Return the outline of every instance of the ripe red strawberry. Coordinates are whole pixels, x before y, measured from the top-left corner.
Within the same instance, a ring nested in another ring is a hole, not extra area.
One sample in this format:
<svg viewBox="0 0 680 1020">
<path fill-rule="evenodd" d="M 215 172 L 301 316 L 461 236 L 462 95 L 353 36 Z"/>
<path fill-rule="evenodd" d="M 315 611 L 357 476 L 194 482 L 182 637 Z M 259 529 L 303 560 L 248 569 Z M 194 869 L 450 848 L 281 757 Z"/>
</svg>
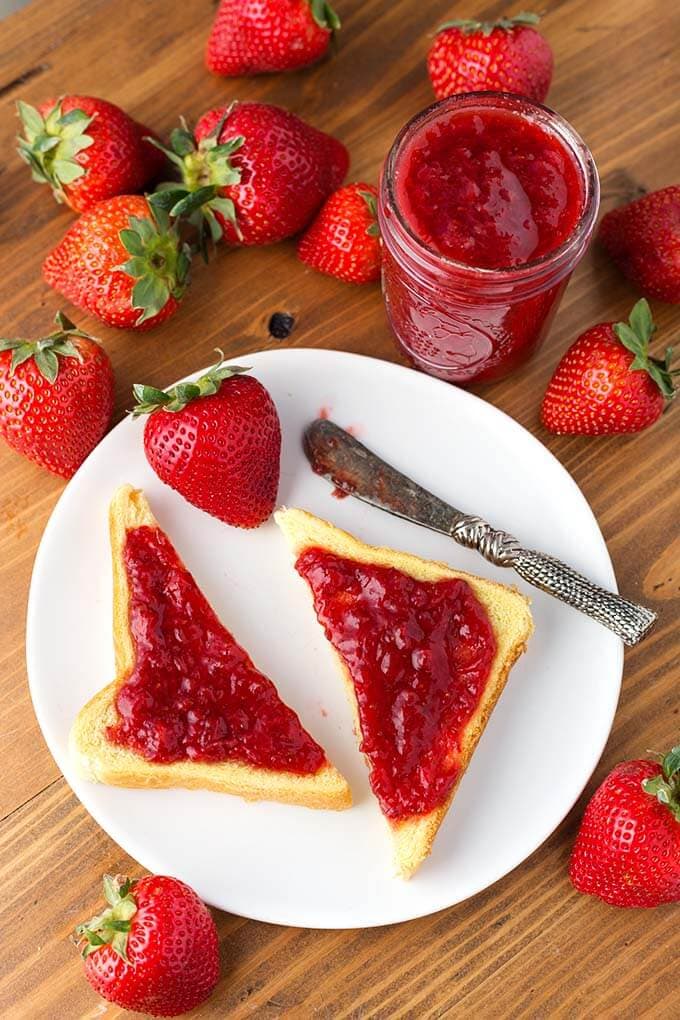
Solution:
<svg viewBox="0 0 680 1020">
<path fill-rule="evenodd" d="M 225 76 L 236 76 L 292 70 L 307 66 L 317 61 L 326 53 L 333 32 L 340 28 L 340 22 L 334 10 L 326 0 L 221 0 L 208 41 L 205 56 L 206 67 L 214 73 Z"/>
<path fill-rule="evenodd" d="M 370 184 L 356 183 L 341 188 L 329 197 L 315 219 L 298 241 L 298 254 L 301 260 L 314 269 L 350 283 L 363 283 L 376 281 L 380 278 L 381 258 L 381 249 L 376 209 L 377 189 Z"/>
<path fill-rule="evenodd" d="M 178 879 L 160 876 L 147 876 L 136 882 L 118 877 L 104 876 L 104 893 L 108 906 L 104 911 L 76 929 L 75 936 L 82 951 L 87 980 L 100 995 L 119 1006 L 154 1016 L 177 1016 L 190 1010 L 207 999 L 219 980 L 219 951 L 217 930 L 209 910 L 192 889 Z"/>
<path fill-rule="evenodd" d="M 51 184 L 55 199 L 80 212 L 88 211 L 95 203 L 113 196 L 141 191 L 148 182 L 161 173 L 166 161 L 153 146 L 143 138 L 150 133 L 118 107 L 104 100 L 88 96 L 68 95 L 57 100 L 51 99 L 41 104 L 37 109 L 21 101 L 17 105 L 25 136 L 18 138 L 18 153 L 31 168 L 34 181 Z"/>
<path fill-rule="evenodd" d="M 437 98 L 441 99 L 454 94 L 478 91 L 502 91 L 519 94 L 540 102 L 544 101 L 551 83 L 553 68 L 553 55 L 550 45 L 534 27 L 540 20 L 536 14 L 524 12 L 509 18 L 502 18 L 495 22 L 482 22 L 474 20 L 452 20 L 440 26 L 428 54 L 428 72 Z"/>
<path fill-rule="evenodd" d="M 346 148 L 334 138 L 312 127 L 293 114 L 277 106 L 258 103 L 239 102 L 227 107 L 213 109 L 201 117 L 192 136 L 184 124 L 170 135 L 172 150 L 166 152 L 181 173 L 182 183 L 163 185 L 154 198 L 175 216 L 183 215 L 198 223 L 203 218 L 215 242 L 223 236 L 228 242 L 255 245 L 274 243 L 295 234 L 305 227 L 328 195 L 340 185 L 347 171 L 349 160 Z"/>
<path fill-rule="evenodd" d="M 134 386 L 134 395 L 138 402 L 132 415 L 150 414 L 144 429 L 144 446 L 148 462 L 161 480 L 176 490 L 189 502 L 226 523 L 243 528 L 257 527 L 267 519 L 274 509 L 279 481 L 281 437 L 280 424 L 275 405 L 265 387 L 253 377 L 241 375 L 247 368 L 223 365 L 222 354 L 219 362 L 194 382 L 178 384 L 166 391 L 143 385 Z"/>
<path fill-rule="evenodd" d="M 599 230 L 598 239 L 621 271 L 647 296 L 671 303 L 680 303 L 680 185 L 673 185 L 644 196 L 627 205 L 614 209 L 603 217 Z"/>
<path fill-rule="evenodd" d="M 176 311 L 185 290 L 190 260 L 189 247 L 181 242 L 177 226 L 171 226 L 165 210 L 151 206 L 144 196 L 118 196 L 102 202 L 80 216 L 57 246 L 44 260 L 43 273 L 46 282 L 79 307 L 96 316 L 110 326 L 133 329 L 148 329 L 166 320 Z"/>
<path fill-rule="evenodd" d="M 642 298 L 634 307 L 627 323 L 603 323 L 586 330 L 567 351 L 558 364 L 544 396 L 541 411 L 542 422 L 551 432 L 592 435 L 637 432 L 653 424 L 661 415 L 667 401 L 672 399 L 675 393 L 670 365 L 673 350 L 668 347 L 664 360 L 653 358 L 649 353 L 649 341 L 655 329 L 648 303 Z"/>
<path fill-rule="evenodd" d="M 622 907 L 651 907 L 680 900 L 680 746 L 677 746 L 659 762 L 644 760 L 629 761 L 618 765 L 605 779 L 587 806 L 572 853 L 570 864 L 570 879 L 578 891 L 597 896 L 609 904 Z"/>
<path fill-rule="evenodd" d="M 114 400 L 114 375 L 109 358 L 98 342 L 78 328 L 61 313 L 56 313 L 57 330 L 40 340 L 0 339 L 0 433 L 15 450 L 56 474 L 68 478 L 72 475 L 104 435 L 110 422 Z"/>
</svg>

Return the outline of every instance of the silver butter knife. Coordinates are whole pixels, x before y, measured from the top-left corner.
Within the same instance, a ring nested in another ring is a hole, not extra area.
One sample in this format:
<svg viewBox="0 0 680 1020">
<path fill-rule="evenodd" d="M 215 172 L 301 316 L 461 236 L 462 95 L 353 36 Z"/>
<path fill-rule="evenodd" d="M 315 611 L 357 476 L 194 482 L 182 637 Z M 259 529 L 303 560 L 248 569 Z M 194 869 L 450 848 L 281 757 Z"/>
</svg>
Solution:
<svg viewBox="0 0 680 1020">
<path fill-rule="evenodd" d="M 318 419 L 307 428 L 304 438 L 305 453 L 314 471 L 324 477 L 337 488 L 365 502 L 422 526 L 449 536 L 462 545 L 476 550 L 489 562 L 502 567 L 511 567 L 527 582 L 594 619 L 615 633 L 628 645 L 636 645 L 649 631 L 657 617 L 653 611 L 602 588 L 554 557 L 523 547 L 517 539 L 503 530 L 496 529 L 478 516 L 463 513 L 432 494 L 385 462 L 347 432 L 328 419 Z"/>
</svg>

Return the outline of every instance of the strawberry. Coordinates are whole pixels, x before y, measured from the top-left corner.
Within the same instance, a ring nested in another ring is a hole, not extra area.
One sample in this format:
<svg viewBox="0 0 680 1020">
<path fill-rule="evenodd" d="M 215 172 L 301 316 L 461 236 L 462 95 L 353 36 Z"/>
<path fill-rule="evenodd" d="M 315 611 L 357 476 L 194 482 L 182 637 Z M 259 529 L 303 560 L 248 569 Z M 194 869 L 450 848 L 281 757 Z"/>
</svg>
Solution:
<svg viewBox="0 0 680 1020">
<path fill-rule="evenodd" d="M 605 779 L 587 806 L 571 856 L 569 874 L 577 891 L 597 896 L 609 904 L 621 907 L 650 907 L 680 901 L 680 745 L 676 747 L 659 761 L 637 760 L 620 763 Z"/>
<path fill-rule="evenodd" d="M 603 217 L 599 230 L 598 239 L 623 274 L 629 278 L 644 295 L 671 303 L 680 303 L 680 185 L 673 185 L 644 196 L 626 205 L 611 211 Z"/>
<path fill-rule="evenodd" d="M 82 214 L 44 261 L 43 274 L 46 282 L 79 307 L 98 317 L 108 325 L 123 328 L 148 329 L 166 320 L 176 311 L 186 286 L 190 257 L 189 247 L 182 243 L 176 226 L 171 226 L 166 211 L 151 205 L 144 196 L 118 196 L 104 201 Z"/>
<path fill-rule="evenodd" d="M 586 330 L 567 351 L 558 364 L 544 396 L 541 409 L 542 422 L 551 432 L 590 435 L 637 432 L 648 427 L 660 417 L 666 404 L 674 395 L 673 373 L 670 368 L 672 349 L 668 347 L 664 360 L 653 358 L 649 353 L 649 341 L 655 329 L 648 303 L 642 298 L 634 307 L 627 322 L 603 323 Z"/>
<path fill-rule="evenodd" d="M 213 109 L 200 118 L 193 136 L 184 123 L 171 134 L 171 149 L 166 152 L 182 176 L 182 183 L 162 185 L 154 198 L 175 216 L 186 216 L 200 223 L 201 217 L 215 242 L 224 236 L 228 242 L 255 245 L 273 243 L 293 235 L 305 227 L 328 195 L 339 186 L 347 171 L 349 160 L 346 148 L 334 138 L 312 127 L 290 112 L 273 105 L 239 102 L 227 107 Z"/>
<path fill-rule="evenodd" d="M 356 183 L 339 189 L 328 198 L 315 219 L 298 241 L 298 254 L 301 260 L 314 269 L 348 282 L 357 283 L 374 282 L 380 278 L 381 250 L 376 208 L 377 189 L 370 184 Z"/>
<path fill-rule="evenodd" d="M 121 877 L 103 876 L 104 895 L 108 905 L 104 911 L 76 928 L 75 939 L 82 951 L 86 978 L 98 994 L 119 1006 L 154 1016 L 177 1016 L 190 1010 L 207 999 L 219 980 L 219 951 L 217 930 L 209 910 L 190 887 L 175 878 L 160 876 L 147 876 L 136 882 Z"/>
<path fill-rule="evenodd" d="M 243 528 L 255 528 L 267 519 L 274 509 L 279 481 L 281 437 L 280 424 L 275 405 L 265 387 L 253 377 L 241 375 L 249 370 L 238 366 L 225 366 L 220 352 L 220 361 L 194 382 L 180 383 L 166 391 L 138 384 L 133 389 L 137 403 L 132 415 L 150 414 L 144 429 L 144 446 L 147 460 L 160 479 L 180 493 L 189 502 L 226 523 Z"/>
<path fill-rule="evenodd" d="M 540 102 L 544 101 L 550 86 L 553 69 L 553 55 L 550 45 L 534 26 L 541 20 L 536 14 L 523 12 L 512 17 L 490 22 L 471 20 L 451 20 L 440 26 L 428 54 L 428 72 L 437 98 L 441 99 L 454 94 L 478 91 L 501 91 L 519 94 Z"/>
<path fill-rule="evenodd" d="M 103 437 L 110 423 L 114 400 L 114 377 L 109 357 L 95 339 L 79 329 L 60 312 L 56 317 L 57 330 L 40 340 L 0 339 L 0 433 L 15 450 L 58 475 L 69 478 Z"/>
<path fill-rule="evenodd" d="M 338 16 L 326 0 L 221 0 L 206 47 L 205 60 L 207 68 L 214 73 L 229 77 L 291 70 L 305 67 L 319 60 L 326 52 L 333 33 L 341 27 Z"/>
<path fill-rule="evenodd" d="M 50 184 L 56 201 L 64 202 L 79 213 L 89 210 L 98 202 L 116 195 L 141 191 L 147 182 L 161 173 L 165 162 L 156 149 L 143 138 L 150 133 L 118 107 L 104 100 L 88 96 L 68 95 L 57 100 L 51 99 L 35 108 L 20 100 L 17 105 L 25 136 L 18 138 L 18 153 L 30 167 L 34 181 Z"/>
</svg>

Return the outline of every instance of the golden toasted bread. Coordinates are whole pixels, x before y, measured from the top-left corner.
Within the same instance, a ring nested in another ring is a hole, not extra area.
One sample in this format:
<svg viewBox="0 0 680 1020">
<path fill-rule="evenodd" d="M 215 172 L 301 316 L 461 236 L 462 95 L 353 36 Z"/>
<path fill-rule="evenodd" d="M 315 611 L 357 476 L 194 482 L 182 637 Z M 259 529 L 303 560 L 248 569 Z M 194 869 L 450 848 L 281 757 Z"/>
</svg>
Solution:
<svg viewBox="0 0 680 1020">
<path fill-rule="evenodd" d="M 135 648 L 129 620 L 129 593 L 124 554 L 127 531 L 144 526 L 156 529 L 158 525 L 142 492 L 124 485 L 115 494 L 110 507 L 110 530 L 114 587 L 113 614 L 116 679 L 89 701 L 79 713 L 71 729 L 69 747 L 71 757 L 80 775 L 90 780 L 118 786 L 154 788 L 169 787 L 202 788 L 236 795 L 250 800 L 265 799 L 317 808 L 342 809 L 351 806 L 351 795 L 347 782 L 328 761 L 314 774 L 306 775 L 258 767 L 236 761 L 212 762 L 191 761 L 187 759 L 165 763 L 148 760 L 136 752 L 109 739 L 106 731 L 119 720 L 115 697 L 135 666 Z"/>
<path fill-rule="evenodd" d="M 427 814 L 410 816 L 397 821 L 387 818 L 393 840 L 395 868 L 402 877 L 409 878 L 429 854 L 435 837 L 492 711 L 503 689 L 511 667 L 524 650 L 533 628 L 528 602 L 516 589 L 463 572 L 454 570 L 444 564 L 425 560 L 411 554 L 366 545 L 351 535 L 303 510 L 283 509 L 276 512 L 275 519 L 288 540 L 296 560 L 307 549 L 318 548 L 357 562 L 395 568 L 419 581 L 438 581 L 444 579 L 460 578 L 466 581 L 485 610 L 494 632 L 497 647 L 484 693 L 460 740 L 459 770 L 455 784 L 444 804 Z M 357 736 L 361 735 L 360 719 L 351 675 L 342 656 L 333 649 L 353 707 Z"/>
</svg>

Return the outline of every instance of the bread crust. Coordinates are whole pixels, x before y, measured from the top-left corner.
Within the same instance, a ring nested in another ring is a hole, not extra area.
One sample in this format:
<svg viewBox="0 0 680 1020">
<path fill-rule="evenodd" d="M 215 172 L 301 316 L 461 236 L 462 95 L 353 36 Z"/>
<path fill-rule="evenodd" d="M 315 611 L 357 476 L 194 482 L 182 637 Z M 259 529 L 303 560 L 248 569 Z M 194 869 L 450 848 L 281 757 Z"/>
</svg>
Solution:
<svg viewBox="0 0 680 1020">
<path fill-rule="evenodd" d="M 402 878 L 409 878 L 430 853 L 435 836 L 449 808 L 493 709 L 502 692 L 512 666 L 524 651 L 534 628 L 528 601 L 517 589 L 453 569 L 447 565 L 383 547 L 372 547 L 346 532 L 304 510 L 283 508 L 275 514 L 276 521 L 288 540 L 295 559 L 307 549 L 317 547 L 362 563 L 395 568 L 421 582 L 460 578 L 468 583 L 488 614 L 496 638 L 497 648 L 483 696 L 463 735 L 458 778 L 445 803 L 428 814 L 416 815 L 396 821 L 386 818 L 392 838 L 395 869 Z M 347 667 L 339 653 L 332 649 L 352 707 L 356 734 L 360 736 L 361 731 L 354 685 Z"/>
<path fill-rule="evenodd" d="M 247 800 L 269 800 L 315 808 L 339 810 L 351 806 L 351 793 L 346 781 L 332 764 L 328 763 L 312 776 L 256 767 L 243 763 L 231 761 L 213 763 L 184 760 L 170 763 L 156 763 L 145 759 L 136 752 L 107 740 L 106 730 L 118 720 L 115 701 L 118 690 L 134 668 L 135 654 L 129 626 L 129 590 L 123 555 L 127 531 L 141 526 L 158 527 L 144 494 L 130 486 L 122 486 L 115 493 L 110 506 L 109 523 L 113 572 L 113 627 L 116 679 L 92 698 L 80 711 L 72 726 L 69 739 L 69 753 L 76 770 L 82 778 L 111 785 L 138 788 L 181 787 L 191 789 L 206 789 L 240 796 Z"/>
</svg>

